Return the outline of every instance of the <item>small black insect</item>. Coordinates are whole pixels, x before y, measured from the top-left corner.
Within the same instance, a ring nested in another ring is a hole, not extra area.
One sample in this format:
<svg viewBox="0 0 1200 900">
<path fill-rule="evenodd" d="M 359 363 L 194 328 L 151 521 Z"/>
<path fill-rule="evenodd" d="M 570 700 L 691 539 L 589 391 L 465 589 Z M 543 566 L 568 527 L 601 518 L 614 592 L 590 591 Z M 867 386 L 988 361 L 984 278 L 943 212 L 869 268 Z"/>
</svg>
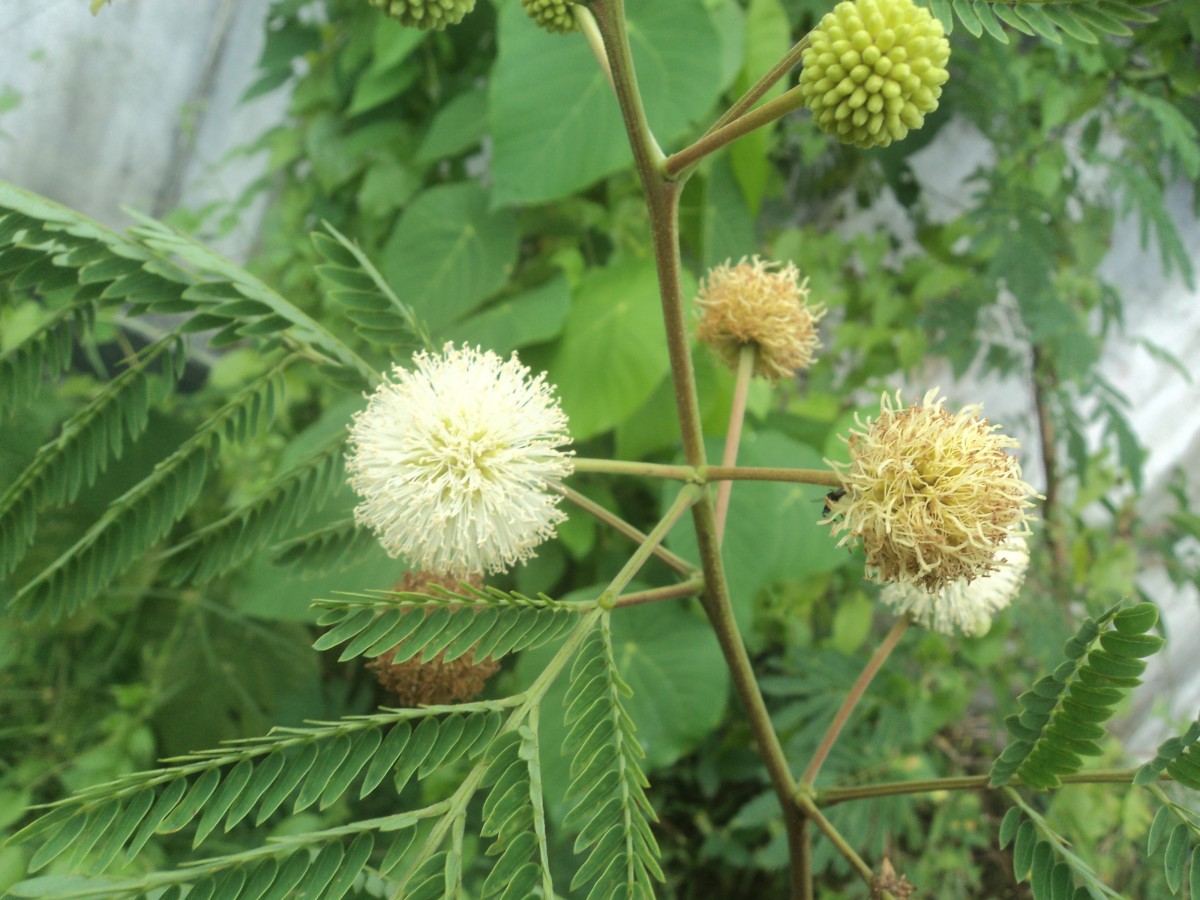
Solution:
<svg viewBox="0 0 1200 900">
<path fill-rule="evenodd" d="M 832 513 L 831 505 L 842 499 L 846 495 L 846 490 L 838 488 L 826 494 L 823 510 L 823 517 L 828 518 Z"/>
</svg>

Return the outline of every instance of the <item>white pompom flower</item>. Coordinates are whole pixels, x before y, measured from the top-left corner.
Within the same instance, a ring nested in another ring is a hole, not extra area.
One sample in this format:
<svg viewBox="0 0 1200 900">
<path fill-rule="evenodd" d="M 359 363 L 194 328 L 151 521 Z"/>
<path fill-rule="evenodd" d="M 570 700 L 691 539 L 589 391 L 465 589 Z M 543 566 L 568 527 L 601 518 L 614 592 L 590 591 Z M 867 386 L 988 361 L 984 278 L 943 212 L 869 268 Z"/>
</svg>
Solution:
<svg viewBox="0 0 1200 900">
<path fill-rule="evenodd" d="M 557 508 L 562 496 L 553 489 L 574 470 L 569 451 L 559 449 L 570 443 L 566 418 L 544 374 L 533 377 L 514 355 L 506 361 L 490 351 L 446 344 L 440 354 L 417 353 L 411 371 L 397 366 L 369 398 L 368 407 L 353 417 L 347 463 L 351 486 L 363 499 L 355 510 L 356 522 L 373 530 L 388 553 L 424 570 L 460 577 L 503 571 L 534 556 L 534 547 L 552 536 L 565 515 Z"/>
<path fill-rule="evenodd" d="M 964 579 L 951 583 L 932 593 L 911 582 L 897 582 L 886 585 L 879 598 L 898 615 L 906 615 L 923 627 L 947 634 L 961 633 L 971 637 L 982 637 L 990 628 L 994 616 L 1001 610 L 1008 607 L 1020 591 L 1029 561 L 1026 536 L 1022 533 L 1013 533 L 997 552 L 995 559 L 998 568 L 993 572 L 968 580 Z"/>
</svg>

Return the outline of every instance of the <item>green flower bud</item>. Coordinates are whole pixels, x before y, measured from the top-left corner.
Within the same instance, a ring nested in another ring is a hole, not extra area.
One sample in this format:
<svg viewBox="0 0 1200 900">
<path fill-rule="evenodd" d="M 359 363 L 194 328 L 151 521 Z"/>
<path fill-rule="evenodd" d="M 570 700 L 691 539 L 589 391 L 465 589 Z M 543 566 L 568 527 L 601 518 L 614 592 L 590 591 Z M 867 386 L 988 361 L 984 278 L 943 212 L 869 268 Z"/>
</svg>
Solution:
<svg viewBox="0 0 1200 900">
<path fill-rule="evenodd" d="M 801 93 L 819 128 L 846 143 L 861 147 L 886 146 L 922 125 L 925 115 L 934 111 L 948 75 L 946 68 L 950 50 L 941 22 L 926 9 L 909 0 L 845 0 L 824 16 L 809 36 L 810 44 L 803 54 L 803 69 L 799 82 Z"/>
<path fill-rule="evenodd" d="M 371 5 L 382 8 L 387 15 L 397 20 L 403 25 L 425 30 L 443 30 L 446 26 L 459 23 L 475 6 L 475 0 L 370 0 Z"/>
<path fill-rule="evenodd" d="M 567 34 L 577 30 L 577 24 L 571 8 L 574 4 L 569 0 L 521 0 L 524 11 L 538 26 L 552 33 Z"/>
</svg>

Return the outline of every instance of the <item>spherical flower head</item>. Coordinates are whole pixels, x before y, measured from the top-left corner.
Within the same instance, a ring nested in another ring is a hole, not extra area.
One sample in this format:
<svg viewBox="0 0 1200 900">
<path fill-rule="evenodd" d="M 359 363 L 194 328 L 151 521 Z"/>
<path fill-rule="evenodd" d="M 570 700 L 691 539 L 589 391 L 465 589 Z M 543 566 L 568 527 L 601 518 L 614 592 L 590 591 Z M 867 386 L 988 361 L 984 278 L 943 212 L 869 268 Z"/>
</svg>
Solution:
<svg viewBox="0 0 1200 900">
<path fill-rule="evenodd" d="M 474 7 L 476 0 L 370 0 L 371 5 L 382 8 L 388 16 L 397 20 L 403 25 L 424 30 L 443 30 L 446 26 L 458 24 Z"/>
<path fill-rule="evenodd" d="M 521 0 L 522 6 L 527 16 L 533 20 L 540 27 L 552 33 L 568 34 L 577 30 L 577 23 L 572 10 L 574 3 L 569 0 Z"/>
<path fill-rule="evenodd" d="M 812 365 L 815 351 L 821 347 L 816 328 L 825 311 L 821 306 L 808 304 L 807 278 L 801 283 L 798 270 L 792 263 L 764 262 L 756 256 L 749 263 L 744 256 L 735 266 L 727 262 L 712 269 L 701 285 L 696 303 L 700 314 L 697 335 L 730 368 L 736 369 L 742 349 L 748 346 L 756 347 L 754 374 L 772 381 L 788 378 Z"/>
<path fill-rule="evenodd" d="M 831 495 L 829 514 L 823 521 L 832 525 L 833 535 L 844 533 L 838 545 L 861 543 L 866 555 L 868 577 L 880 582 L 904 582 L 933 593 L 956 581 L 969 580 L 997 570 L 996 552 L 1011 535 L 1028 533 L 1028 515 L 1033 489 L 1022 480 L 1019 462 L 1005 450 L 1018 446 L 1016 441 L 997 432 L 998 427 L 979 417 L 980 405 L 969 405 L 957 413 L 948 412 L 936 389 L 926 393 L 921 404 L 904 408 L 898 392 L 895 404 L 884 394 L 879 416 L 865 423 L 858 419 L 848 438 L 849 463 L 832 463 L 842 481 L 842 496 Z"/>
<path fill-rule="evenodd" d="M 368 407 L 353 417 L 347 465 L 351 485 L 363 500 L 355 509 L 356 521 L 374 530 L 386 550 L 420 568 L 459 577 L 502 571 L 533 556 L 533 548 L 554 534 L 555 525 L 566 518 L 557 508 L 561 496 L 552 489 L 574 469 L 569 454 L 559 449 L 570 442 L 566 417 L 543 374 L 533 378 L 515 355 L 505 361 L 493 353 L 447 343 L 440 354 L 417 353 L 412 371 L 397 366 L 369 398 Z"/>
<path fill-rule="evenodd" d="M 1014 533 L 998 550 L 995 557 L 996 570 L 969 581 L 964 579 L 950 583 L 934 593 L 930 593 L 912 583 L 891 583 L 882 589 L 880 600 L 900 615 L 906 615 L 923 627 L 947 634 L 961 633 L 973 637 L 980 637 L 989 630 L 994 615 L 1011 604 L 1021 587 L 1029 561 L 1026 536 Z"/>
<path fill-rule="evenodd" d="M 922 126 L 925 116 L 937 108 L 942 86 L 948 78 L 946 67 L 951 51 L 941 22 L 926 9 L 909 0 L 846 0 L 825 15 L 809 36 L 809 45 L 802 55 L 803 67 L 799 82 L 802 97 L 820 128 L 843 142 L 861 147 L 886 146 Z"/>
</svg>

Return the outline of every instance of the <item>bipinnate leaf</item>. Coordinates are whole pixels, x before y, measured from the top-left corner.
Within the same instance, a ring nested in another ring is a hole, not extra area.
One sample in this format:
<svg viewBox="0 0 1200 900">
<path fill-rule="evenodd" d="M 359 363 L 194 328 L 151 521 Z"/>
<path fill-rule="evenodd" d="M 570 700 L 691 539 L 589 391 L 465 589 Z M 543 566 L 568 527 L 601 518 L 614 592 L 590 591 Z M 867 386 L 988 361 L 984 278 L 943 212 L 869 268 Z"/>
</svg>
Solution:
<svg viewBox="0 0 1200 900">
<path fill-rule="evenodd" d="M 327 233 L 315 232 L 310 236 L 314 247 L 324 261 L 315 267 L 326 292 L 342 309 L 348 320 L 354 324 L 360 336 L 374 344 L 394 350 L 398 347 L 430 346 L 432 342 L 410 306 L 399 299 L 383 276 L 358 246 L 326 222 Z"/>
<path fill-rule="evenodd" d="M 1162 639 L 1147 632 L 1157 624 L 1157 608 L 1151 603 L 1141 603 L 1129 608 L 1113 607 L 1095 619 L 1087 618 L 1064 647 L 1065 661 L 1018 698 L 1022 711 L 1004 722 L 1013 738 L 992 766 L 991 783 L 995 786 L 1006 784 L 1015 776 L 1030 787 L 1041 790 L 1059 787 L 1061 776 L 1079 771 L 1084 757 L 1101 755 L 1100 741 L 1106 733 L 1103 726 L 1115 713 L 1117 704 L 1140 682 L 1146 659 L 1162 646 Z"/>
<path fill-rule="evenodd" d="M 352 568 L 379 550 L 378 540 L 369 529 L 358 527 L 351 516 L 309 533 L 285 541 L 275 549 L 271 560 L 274 565 L 291 567 L 297 574 L 304 576 L 332 573 Z"/>
<path fill-rule="evenodd" d="M 127 443 L 136 441 L 147 425 L 153 385 L 158 386 L 161 394 L 169 390 L 182 375 L 185 352 L 178 335 L 171 334 L 144 349 L 123 372 L 107 383 L 89 402 L 63 422 L 56 436 L 38 449 L 31 463 L 12 480 L 0 497 L 0 532 L 6 536 L 0 547 L 0 575 L 12 570 L 24 555 L 35 533 L 38 513 L 47 508 L 71 503 L 83 488 L 92 485 L 110 462 L 121 457 Z M 165 356 L 162 377 L 151 377 L 150 367 Z M 0 359 L 0 380 L 4 379 L 4 363 Z"/>
<path fill-rule="evenodd" d="M 1133 783 L 1142 786 L 1153 783 L 1165 769 L 1173 778 L 1193 790 L 1200 790 L 1200 749 L 1197 744 L 1200 739 L 1200 719 L 1193 721 L 1183 735 L 1169 738 L 1162 742 L 1157 749 L 1155 757 L 1144 764 L 1136 772 Z"/>
<path fill-rule="evenodd" d="M 76 869 L 86 863 L 88 870 L 102 872 L 120 858 L 127 861 L 137 855 L 153 835 L 180 831 L 195 822 L 192 844 L 198 847 L 224 823 L 226 833 L 257 809 L 254 825 L 260 825 L 291 798 L 294 812 L 318 802 L 323 810 L 336 802 L 361 778 L 360 798 L 376 790 L 390 772 L 395 774 L 394 787 L 398 792 L 414 774 L 420 779 L 460 758 L 474 759 L 486 752 L 506 718 L 503 709 L 488 701 L 449 708 L 395 710 L 301 728 L 274 729 L 267 737 L 232 742 L 222 747 L 169 760 L 170 767 L 135 773 L 83 791 L 61 802 L 12 837 L 14 842 L 42 841 L 31 859 L 29 871 L 36 872 L 66 852 Z"/>
<path fill-rule="evenodd" d="M 511 732 L 493 745 L 483 783 L 490 788 L 484 800 L 482 836 L 495 838 L 486 853 L 497 858 L 481 889 L 480 898 L 535 896 L 538 886 L 546 897 L 555 896 L 549 869 L 549 852 L 546 836 L 544 803 L 541 791 L 540 760 L 536 725 L 522 725 L 517 732 Z"/>
<path fill-rule="evenodd" d="M 1126 23 L 1143 23 L 1155 20 L 1153 14 L 1144 8 L 1150 4 L 1137 0 L 927 0 L 929 6 L 950 33 L 955 17 L 972 36 L 979 38 L 985 31 L 993 38 L 1005 44 L 1010 42 L 1003 26 L 1007 25 L 1025 35 L 1037 35 L 1055 43 L 1062 44 L 1064 35 L 1083 42 L 1095 44 L 1103 36 L 1130 36 L 1132 32 Z"/>
<path fill-rule="evenodd" d="M 375 369 L 319 323 L 242 268 L 185 235 L 150 218 L 134 214 L 141 224 L 125 235 L 108 230 L 79 213 L 0 180 L 0 281 L 14 297 L 35 286 L 41 294 L 68 295 L 84 317 L 86 305 L 97 304 L 100 308 L 121 307 L 130 318 L 149 312 L 188 315 L 182 331 L 191 332 L 217 329 L 208 342 L 214 347 L 251 337 L 263 348 L 281 344 L 310 351 L 313 357 L 333 360 L 368 383 L 378 376 Z M 51 347 L 22 356 L 19 369 L 24 374 L 63 362 L 65 334 L 56 331 Z M 27 377 L 16 385 L 22 396 Z M 6 393 L 0 388 L 0 408 Z"/>
<path fill-rule="evenodd" d="M 1007 840 L 1015 836 L 1012 852 L 1013 874 L 1018 882 L 1028 881 L 1033 900 L 1074 900 L 1081 897 L 1090 900 L 1124 900 L 1121 896 L 1103 883 L 1091 866 L 1073 852 L 1065 839 L 1048 826 L 1047 822 L 1018 799 L 1018 804 L 1007 811 L 1001 825 L 1000 847 L 1006 846 Z"/>
<path fill-rule="evenodd" d="M 202 584 L 230 571 L 254 555 L 256 551 L 284 536 L 291 526 L 324 507 L 344 482 L 344 436 L 338 435 L 283 473 L 252 499 L 179 542 L 166 555 L 162 576 L 177 584 Z"/>
<path fill-rule="evenodd" d="M 90 331 L 95 315 L 95 300 L 74 304 L 60 310 L 32 334 L 0 356 L 0 420 L 6 417 L 11 411 L 36 399 L 43 384 L 63 372 L 69 363 L 73 343 Z M 0 229 L 6 220 L 0 215 Z M 0 284 L 4 279 L 4 273 L 0 272 Z M 1 261 L 6 251 L 0 250 Z"/>
<path fill-rule="evenodd" d="M 475 589 L 463 584 L 462 593 L 446 592 L 426 594 L 387 592 L 353 595 L 348 599 L 321 599 L 313 605 L 325 611 L 318 622 L 330 628 L 314 642 L 315 649 L 326 650 L 345 643 L 339 658 L 342 662 L 362 655 L 377 656 L 391 652 L 391 661 L 401 663 L 419 656 L 425 662 L 442 652 L 447 662 L 472 650 L 477 661 L 540 646 L 558 637 L 578 622 L 579 607 L 541 595 L 534 597 L 489 588 Z"/>
<path fill-rule="evenodd" d="M 570 886 L 573 891 L 591 883 L 589 896 L 654 896 L 654 880 L 664 880 L 659 864 L 660 851 L 649 824 L 657 818 L 644 792 L 648 783 L 639 765 L 643 752 L 621 700 L 631 692 L 620 678 L 613 658 L 609 619 L 606 615 L 580 648 L 573 664 L 565 704 L 568 732 L 563 751 L 572 761 L 567 799 L 570 808 L 563 825 L 578 834 L 574 850 L 585 857 Z"/>
<path fill-rule="evenodd" d="M 224 444 L 243 442 L 266 426 L 273 418 L 282 388 L 282 374 L 296 358 L 288 356 L 241 390 L 194 432 L 178 449 L 156 465 L 149 475 L 116 499 L 76 543 L 17 592 L 12 603 L 29 614 L 58 618 L 73 611 L 103 590 L 109 582 L 135 562 L 172 527 L 197 500 L 206 477 Z"/>
</svg>

